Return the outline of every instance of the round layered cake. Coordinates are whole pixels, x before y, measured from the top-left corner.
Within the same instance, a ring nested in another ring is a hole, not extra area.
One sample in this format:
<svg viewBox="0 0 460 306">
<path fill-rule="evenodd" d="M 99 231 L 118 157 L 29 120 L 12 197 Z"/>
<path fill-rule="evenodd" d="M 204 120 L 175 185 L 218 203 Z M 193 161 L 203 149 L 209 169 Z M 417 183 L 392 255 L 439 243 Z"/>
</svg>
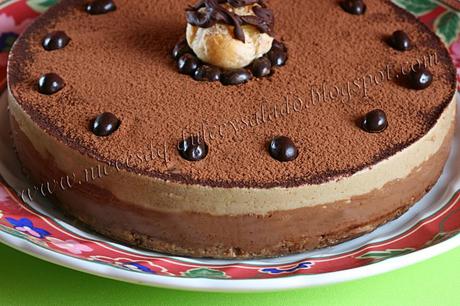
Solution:
<svg viewBox="0 0 460 306">
<path fill-rule="evenodd" d="M 454 130 L 456 81 L 455 70 L 447 51 L 439 39 L 415 18 L 387 1 L 372 0 L 324 1 L 277 0 L 263 1 L 200 1 L 195 4 L 187 0 L 125 0 L 103 1 L 63 0 L 33 23 L 17 41 L 10 55 L 8 71 L 9 107 L 14 144 L 23 168 L 35 185 L 20 194 L 25 198 L 51 197 L 60 209 L 88 227 L 115 240 L 142 248 L 178 255 L 221 258 L 244 258 L 280 256 L 333 245 L 369 232 L 402 214 L 429 191 L 439 178 L 448 156 Z"/>
</svg>

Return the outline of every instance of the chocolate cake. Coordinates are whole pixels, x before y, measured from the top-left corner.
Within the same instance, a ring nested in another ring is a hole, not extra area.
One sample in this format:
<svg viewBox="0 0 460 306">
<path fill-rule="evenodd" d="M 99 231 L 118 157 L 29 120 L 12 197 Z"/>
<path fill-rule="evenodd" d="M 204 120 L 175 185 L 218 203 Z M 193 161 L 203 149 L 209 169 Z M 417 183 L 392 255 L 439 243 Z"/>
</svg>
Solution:
<svg viewBox="0 0 460 306">
<path fill-rule="evenodd" d="M 36 184 L 34 188 L 22 192 L 21 197 L 51 196 L 58 207 L 96 231 L 116 240 L 142 248 L 178 255 L 221 258 L 244 258 L 280 256 L 332 245 L 366 233 L 402 214 L 430 190 L 438 179 L 447 159 L 454 129 L 456 72 L 446 49 L 437 37 L 414 17 L 387 1 L 371 0 L 284 1 L 203 0 L 193 4 L 190 0 L 99 0 L 95 1 L 63 0 L 30 26 L 15 44 L 10 56 L 8 71 L 9 107 L 15 148 L 25 171 Z"/>
</svg>

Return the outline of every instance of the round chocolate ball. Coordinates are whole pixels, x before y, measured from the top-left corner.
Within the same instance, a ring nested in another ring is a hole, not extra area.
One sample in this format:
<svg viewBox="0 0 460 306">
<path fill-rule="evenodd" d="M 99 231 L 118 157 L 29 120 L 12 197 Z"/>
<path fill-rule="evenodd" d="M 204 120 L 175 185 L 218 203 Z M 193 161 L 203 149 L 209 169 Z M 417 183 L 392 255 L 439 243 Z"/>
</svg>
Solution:
<svg viewBox="0 0 460 306">
<path fill-rule="evenodd" d="M 285 65 L 287 61 L 288 55 L 287 57 L 287 52 L 284 51 L 280 49 L 273 48 L 268 52 L 267 56 L 269 59 L 273 67 L 279 67 Z"/>
<path fill-rule="evenodd" d="M 192 75 L 199 66 L 200 63 L 197 57 L 191 54 L 188 53 L 183 55 L 178 59 L 177 64 L 178 69 L 180 73 L 190 75 Z"/>
<path fill-rule="evenodd" d="M 50 51 L 61 49 L 67 46 L 71 39 L 70 38 L 65 32 L 61 31 L 55 31 L 46 35 L 42 42 L 42 45 L 45 50 Z"/>
<path fill-rule="evenodd" d="M 364 0 L 344 0 L 340 2 L 340 5 L 344 11 L 354 15 L 360 15 L 364 14 L 366 10 L 366 6 L 363 1 Z"/>
<path fill-rule="evenodd" d="M 113 114 L 109 112 L 104 112 L 96 117 L 91 123 L 90 129 L 96 136 L 105 137 L 110 135 L 114 133 L 119 127 L 121 123 L 119 119 Z"/>
<path fill-rule="evenodd" d="M 284 52 L 287 52 L 287 49 L 285 45 L 281 42 L 277 40 L 273 40 L 272 47 L 271 49 L 276 49 L 280 50 Z"/>
<path fill-rule="evenodd" d="M 178 59 L 183 55 L 187 53 L 193 54 L 193 52 L 191 48 L 189 46 L 186 40 L 187 39 L 183 39 L 177 43 L 174 48 L 172 52 L 172 54 L 173 58 L 177 60 Z"/>
<path fill-rule="evenodd" d="M 194 79 L 198 81 L 207 81 L 212 82 L 221 80 L 220 79 L 221 73 L 222 73 L 220 69 L 214 66 L 203 65 L 203 66 L 198 67 L 195 71 L 193 75 Z"/>
<path fill-rule="evenodd" d="M 85 5 L 85 11 L 90 14 L 92 15 L 96 15 L 108 13 L 116 10 L 117 8 L 113 0 L 95 0 Z"/>
<path fill-rule="evenodd" d="M 237 85 L 245 83 L 252 79 L 252 75 L 250 71 L 247 69 L 241 68 L 243 69 L 237 69 L 227 70 L 223 72 L 220 79 L 222 84 L 225 85 Z"/>
<path fill-rule="evenodd" d="M 179 142 L 178 149 L 179 153 L 185 160 L 193 162 L 203 160 L 207 156 L 208 152 L 208 145 L 202 140 L 198 137 L 192 136 L 182 140 Z"/>
<path fill-rule="evenodd" d="M 390 45 L 395 49 L 401 51 L 406 51 L 411 49 L 411 42 L 409 37 L 408 34 L 403 31 L 399 30 L 394 32 L 390 38 Z"/>
<path fill-rule="evenodd" d="M 252 64 L 251 65 L 251 70 L 253 75 L 257 77 L 264 77 L 270 75 L 271 71 L 271 66 L 272 68 L 271 61 L 266 57 L 261 57 L 259 58 L 254 60 Z"/>
<path fill-rule="evenodd" d="M 413 89 L 418 90 L 422 90 L 428 88 L 431 84 L 433 80 L 433 76 L 431 72 L 425 67 L 422 65 L 417 65 L 411 71 L 408 76 L 408 85 Z"/>
<path fill-rule="evenodd" d="M 49 73 L 41 76 L 38 81 L 38 90 L 41 94 L 50 95 L 57 93 L 59 91 L 64 88 L 65 84 L 64 80 L 58 75 L 55 73 Z"/>
<path fill-rule="evenodd" d="M 279 136 L 272 139 L 269 143 L 269 147 L 268 147 L 270 155 L 276 160 L 283 162 L 287 162 L 295 160 L 298 156 L 298 150 L 293 141 L 289 138 L 285 136 Z"/>
<path fill-rule="evenodd" d="M 388 123 L 386 115 L 384 111 L 379 109 L 376 109 L 366 114 L 362 120 L 361 127 L 366 131 L 370 133 L 378 133 L 382 132 L 388 127 Z"/>
</svg>

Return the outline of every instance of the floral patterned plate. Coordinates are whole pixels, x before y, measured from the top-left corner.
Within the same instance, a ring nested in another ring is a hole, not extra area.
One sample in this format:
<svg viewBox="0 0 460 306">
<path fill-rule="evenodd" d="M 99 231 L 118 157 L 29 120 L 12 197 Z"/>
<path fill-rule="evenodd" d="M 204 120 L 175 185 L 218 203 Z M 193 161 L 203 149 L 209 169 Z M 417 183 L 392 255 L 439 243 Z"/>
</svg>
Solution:
<svg viewBox="0 0 460 306">
<path fill-rule="evenodd" d="M 288 257 L 266 260 L 230 261 L 177 257 L 140 250 L 118 244 L 106 238 L 73 226 L 71 222 L 52 208 L 52 204 L 43 199 L 32 203 L 24 203 L 15 192 L 27 187 L 27 181 L 20 175 L 19 166 L 10 144 L 6 106 L 6 94 L 0 100 L 0 173 L 3 178 L 0 182 L 0 241 L 26 253 L 63 266 L 114 279 L 147 285 L 188 290 L 217 291 L 263 291 L 289 289 L 330 284 L 366 277 L 389 271 L 424 260 L 460 246 L 460 117 L 457 122 L 456 137 L 448 163 L 439 182 L 427 196 L 402 217 L 365 236 L 333 247 Z M 394 1 L 419 16 L 422 21 L 433 27 L 449 46 L 456 63 L 460 68 L 460 15 L 458 1 L 396 0 Z M 57 0 L 5 0 L 0 2 L 0 52 L 0 86 L 5 82 L 7 51 L 20 32 L 37 16 Z"/>
</svg>

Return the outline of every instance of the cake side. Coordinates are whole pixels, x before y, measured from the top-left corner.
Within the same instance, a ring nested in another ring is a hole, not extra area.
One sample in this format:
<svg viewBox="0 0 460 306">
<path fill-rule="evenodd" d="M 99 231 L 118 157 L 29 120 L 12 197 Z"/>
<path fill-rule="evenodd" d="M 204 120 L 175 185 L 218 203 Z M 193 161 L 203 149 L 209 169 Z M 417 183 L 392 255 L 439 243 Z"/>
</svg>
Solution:
<svg viewBox="0 0 460 306">
<path fill-rule="evenodd" d="M 429 133 L 415 144 L 370 169 L 335 182 L 294 188 L 248 189 L 211 188 L 204 186 L 181 185 L 145 176 L 140 176 L 98 162 L 60 143 L 43 131 L 22 111 L 11 96 L 9 102 L 13 135 L 19 157 L 25 169 L 37 183 L 54 182 L 50 196 L 58 198 L 56 205 L 91 228 L 110 237 L 142 248 L 182 255 L 223 258 L 267 257 L 285 255 L 335 244 L 373 230 L 378 226 L 399 216 L 424 195 L 436 182 L 447 159 L 454 130 L 456 104 L 453 100 Z M 98 164 L 103 175 L 87 181 L 75 175 L 89 169 L 97 169 Z M 380 187 L 372 189 L 360 179 L 371 179 L 382 170 L 387 175 L 380 177 Z M 353 191 L 355 195 L 341 194 L 354 179 L 362 189 Z M 404 176 L 395 178 L 393 169 L 406 168 L 409 161 L 411 168 Z M 71 178 L 71 185 L 62 190 L 59 185 L 59 178 Z M 320 187 L 326 188 L 324 192 L 314 192 Z M 300 197 L 315 202 L 299 201 Z"/>
<path fill-rule="evenodd" d="M 9 100 L 9 111 L 18 127 L 28 138 L 34 151 L 38 152 L 42 159 L 51 159 L 53 166 L 61 174 L 36 183 L 43 183 L 69 176 L 75 181 L 87 182 L 93 185 L 123 202 L 132 203 L 145 208 L 173 212 L 191 211 L 216 215 L 236 215 L 251 214 L 266 215 L 273 211 L 290 210 L 321 205 L 341 201 L 349 201 L 354 197 L 364 195 L 383 188 L 387 183 L 403 179 L 410 175 L 415 169 L 440 150 L 446 135 L 455 118 L 456 103 L 454 98 L 436 125 L 419 141 L 395 155 L 385 160 L 348 177 L 321 184 L 314 184 L 288 188 L 281 187 L 269 188 L 223 188 L 183 184 L 136 174 L 122 168 L 117 164 L 113 166 L 96 160 L 62 144 L 42 130 L 24 111 L 11 94 Z M 99 168 L 104 171 L 105 175 L 92 179 L 87 177 L 87 172 Z"/>
</svg>

